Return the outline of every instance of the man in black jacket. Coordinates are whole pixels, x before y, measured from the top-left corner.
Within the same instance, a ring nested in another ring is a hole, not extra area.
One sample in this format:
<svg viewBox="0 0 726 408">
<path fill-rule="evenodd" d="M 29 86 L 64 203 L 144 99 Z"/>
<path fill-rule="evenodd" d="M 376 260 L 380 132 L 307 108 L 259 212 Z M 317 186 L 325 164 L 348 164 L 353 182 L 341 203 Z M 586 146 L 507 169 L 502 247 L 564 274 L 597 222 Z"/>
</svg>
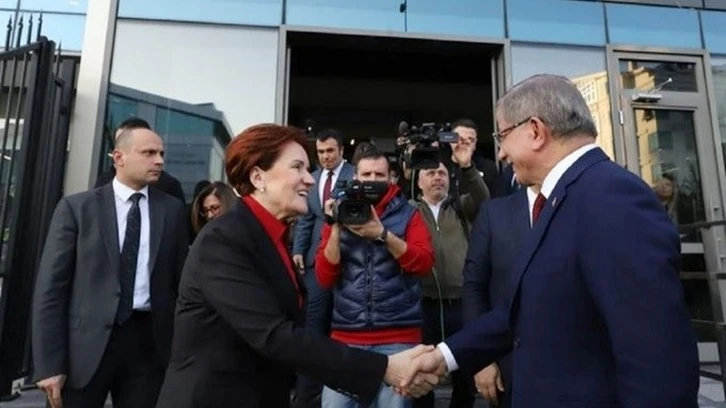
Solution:
<svg viewBox="0 0 726 408">
<path fill-rule="evenodd" d="M 157 182 L 153 184 L 153 187 L 179 199 L 185 203 L 185 197 L 179 181 L 167 172 L 162 170 L 161 174 Z M 125 130 L 144 129 L 151 130 L 150 125 L 143 119 L 136 117 L 131 117 L 121 123 L 115 132 L 115 140 Z M 101 174 L 96 181 L 94 188 L 98 188 L 111 182 L 114 178 L 116 174 L 116 168 L 112 166 L 109 170 Z"/>
</svg>

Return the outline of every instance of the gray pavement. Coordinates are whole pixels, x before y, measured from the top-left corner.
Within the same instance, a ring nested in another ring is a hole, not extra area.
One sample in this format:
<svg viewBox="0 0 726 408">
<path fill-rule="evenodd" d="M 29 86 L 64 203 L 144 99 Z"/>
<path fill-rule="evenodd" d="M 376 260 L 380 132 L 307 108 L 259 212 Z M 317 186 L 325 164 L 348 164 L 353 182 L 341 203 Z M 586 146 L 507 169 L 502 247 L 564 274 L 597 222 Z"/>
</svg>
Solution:
<svg viewBox="0 0 726 408">
<path fill-rule="evenodd" d="M 726 408 L 726 404 L 724 396 L 724 391 L 721 382 L 705 377 L 701 377 L 701 384 L 699 394 L 699 408 Z M 12 401 L 0 403 L 0 407 L 5 408 L 45 408 L 44 396 L 40 391 L 33 389 L 23 392 L 20 397 Z M 436 408 L 444 408 L 448 407 L 448 399 L 450 395 L 450 389 L 446 387 L 437 391 Z M 486 408 L 489 406 L 482 400 L 478 398 L 475 408 Z M 112 406 L 110 399 L 106 403 L 106 408 L 111 408 Z"/>
</svg>

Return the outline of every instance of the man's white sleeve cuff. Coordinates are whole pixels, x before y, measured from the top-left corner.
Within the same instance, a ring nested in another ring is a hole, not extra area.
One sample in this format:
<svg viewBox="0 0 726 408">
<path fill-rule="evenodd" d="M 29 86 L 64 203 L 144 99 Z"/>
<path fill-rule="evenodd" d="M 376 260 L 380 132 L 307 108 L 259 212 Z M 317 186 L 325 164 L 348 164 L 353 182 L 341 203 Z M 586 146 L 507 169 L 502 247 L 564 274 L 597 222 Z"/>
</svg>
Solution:
<svg viewBox="0 0 726 408">
<path fill-rule="evenodd" d="M 443 341 L 436 346 L 441 352 L 444 358 L 449 372 L 457 371 L 459 367 L 451 351 L 447 345 Z"/>
</svg>

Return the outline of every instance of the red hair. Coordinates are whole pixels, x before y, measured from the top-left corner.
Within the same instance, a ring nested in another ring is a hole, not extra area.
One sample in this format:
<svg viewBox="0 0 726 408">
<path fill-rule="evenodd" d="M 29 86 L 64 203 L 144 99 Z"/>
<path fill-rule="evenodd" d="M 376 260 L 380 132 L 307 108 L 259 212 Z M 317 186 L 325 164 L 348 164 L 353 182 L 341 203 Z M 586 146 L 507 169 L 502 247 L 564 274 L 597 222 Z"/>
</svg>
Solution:
<svg viewBox="0 0 726 408">
<path fill-rule="evenodd" d="M 259 124 L 247 128 L 233 139 L 226 148 L 225 159 L 225 166 L 229 184 L 233 186 L 241 196 L 250 195 L 255 189 L 250 180 L 251 171 L 256 166 L 264 170 L 270 169 L 278 158 L 284 146 L 291 142 L 298 143 L 308 152 L 310 144 L 303 130 L 290 126 L 284 126 L 273 124 Z"/>
</svg>

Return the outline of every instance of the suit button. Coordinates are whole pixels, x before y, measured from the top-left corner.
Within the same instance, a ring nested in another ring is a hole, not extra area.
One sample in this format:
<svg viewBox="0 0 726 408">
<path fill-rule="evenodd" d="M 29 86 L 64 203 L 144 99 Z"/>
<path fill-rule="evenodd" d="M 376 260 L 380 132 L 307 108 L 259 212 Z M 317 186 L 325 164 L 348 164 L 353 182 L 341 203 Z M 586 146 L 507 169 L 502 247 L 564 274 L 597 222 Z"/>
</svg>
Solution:
<svg viewBox="0 0 726 408">
<path fill-rule="evenodd" d="M 517 336 L 516 338 L 514 338 L 513 344 L 514 348 L 519 348 L 520 346 L 520 340 Z"/>
<path fill-rule="evenodd" d="M 115 296 L 116 298 L 120 298 L 121 294 L 121 291 L 117 291 L 116 293 L 115 291 Z"/>
</svg>

